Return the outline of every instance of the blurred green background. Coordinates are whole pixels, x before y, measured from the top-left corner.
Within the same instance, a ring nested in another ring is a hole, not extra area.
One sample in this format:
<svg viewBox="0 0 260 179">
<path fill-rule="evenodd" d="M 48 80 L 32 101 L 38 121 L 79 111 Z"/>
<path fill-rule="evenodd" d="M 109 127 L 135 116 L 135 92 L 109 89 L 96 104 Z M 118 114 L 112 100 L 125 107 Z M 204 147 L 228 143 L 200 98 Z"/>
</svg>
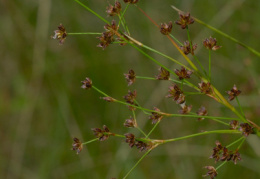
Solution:
<svg viewBox="0 0 260 179">
<path fill-rule="evenodd" d="M 29 0 L 0 0 L 0 7 L 0 115 L 1 119 L 0 132 L 1 145 L 0 152 L 0 177 L 9 179 L 18 178 L 122 178 L 143 154 L 134 148 L 132 150 L 121 138 L 112 138 L 103 142 L 95 142 L 87 145 L 79 155 L 71 150 L 72 138 L 77 137 L 84 142 L 94 138 L 91 129 L 106 124 L 112 132 L 123 134 L 129 132 L 140 136 L 139 132 L 133 129 L 128 129 L 123 126 L 124 121 L 132 115 L 126 107 L 119 104 L 109 103 L 99 99 L 100 94 L 93 90 L 84 90 L 80 88 L 81 82 L 87 76 L 91 78 L 95 86 L 117 99 L 122 99 L 129 89 L 136 89 L 138 93 L 137 101 L 144 106 L 151 109 L 155 106 L 168 113 L 178 113 L 179 107 L 171 100 L 165 98 L 170 82 L 137 80 L 135 84 L 128 87 L 123 75 L 130 69 L 134 69 L 139 76 L 155 77 L 159 67 L 130 46 L 121 47 L 115 44 L 104 50 L 95 46 L 99 43 L 95 36 L 68 36 L 63 46 L 49 37 L 61 22 L 66 28 L 67 32 L 103 32 L 104 23 L 73 1 Z M 169 6 L 173 5 L 214 26 L 260 51 L 260 3 L 256 0 L 220 0 L 216 1 L 204 0 L 181 0 L 141 1 L 137 4 L 158 23 L 178 20 L 178 14 Z M 207 68 L 208 52 L 202 46 L 202 40 L 210 36 L 217 37 L 218 43 L 224 47 L 212 54 L 213 83 L 223 94 L 235 84 L 243 91 L 240 100 L 248 118 L 259 125 L 260 106 L 259 99 L 260 59 L 245 49 L 195 22 L 190 28 L 192 40 L 199 45 L 196 53 L 202 64 Z M 132 172 L 129 178 L 133 179 L 150 178 L 197 179 L 208 171 L 201 168 L 206 165 L 216 165 L 209 157 L 217 139 L 224 145 L 228 145 L 239 137 L 238 135 L 208 135 L 163 145 L 157 148 Z M 132 36 L 141 42 L 186 63 L 173 46 L 137 8 L 131 6 L 125 16 Z M 243 159 L 236 165 L 230 162 L 219 170 L 219 178 L 260 178 L 260 140 L 256 136 L 250 135 L 240 151 Z M 199 122 L 195 119 L 183 118 L 164 118 L 153 134 L 151 138 L 166 139 L 183 136 L 204 130 L 225 129 L 226 127 L 209 120 Z M 234 117 L 232 113 L 208 97 L 200 96 L 191 96 L 186 99 L 193 107 L 194 113 L 202 105 L 207 107 L 210 115 Z M 84 3 L 110 21 L 105 12 L 107 1 L 99 0 L 83 0 Z M 137 111 L 138 124 L 147 132 L 152 128 L 151 122 L 142 112 Z M 186 31 L 174 24 L 172 33 L 181 41 L 187 40 Z M 147 52 L 172 70 L 180 67 L 157 55 Z M 192 79 L 195 84 L 199 82 L 196 78 Z"/>
</svg>

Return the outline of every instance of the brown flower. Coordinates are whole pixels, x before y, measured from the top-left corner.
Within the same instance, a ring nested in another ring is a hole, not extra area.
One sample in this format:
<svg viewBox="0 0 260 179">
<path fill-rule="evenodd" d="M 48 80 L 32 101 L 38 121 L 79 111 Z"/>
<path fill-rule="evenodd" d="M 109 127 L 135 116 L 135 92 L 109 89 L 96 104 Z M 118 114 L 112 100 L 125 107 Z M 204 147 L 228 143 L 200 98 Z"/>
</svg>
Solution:
<svg viewBox="0 0 260 179">
<path fill-rule="evenodd" d="M 112 132 L 111 134 L 107 126 L 105 124 L 103 127 L 103 130 L 99 128 L 94 128 L 90 129 L 94 132 L 94 135 L 98 138 L 99 138 L 100 141 L 103 141 L 108 139 L 110 135 L 114 135 L 113 134 Z"/>
<path fill-rule="evenodd" d="M 228 98 L 230 100 L 228 101 L 232 101 L 235 97 L 240 95 L 241 91 L 237 89 L 237 88 L 235 84 L 231 90 L 226 92 L 229 96 Z"/>
<path fill-rule="evenodd" d="M 202 107 L 198 109 L 200 110 L 197 111 L 197 115 L 202 116 L 206 116 L 208 114 L 207 110 L 204 106 L 200 106 Z M 200 121 L 205 119 L 202 117 L 197 119 Z"/>
<path fill-rule="evenodd" d="M 223 148 L 223 147 L 219 141 L 216 141 L 216 147 L 213 148 L 213 153 L 210 157 L 210 158 L 214 158 L 216 163 L 218 161 L 220 160 L 220 155 Z"/>
<path fill-rule="evenodd" d="M 90 89 L 92 86 L 92 82 L 90 78 L 86 77 L 87 78 L 83 81 L 80 82 L 84 85 L 81 86 L 81 88 L 86 89 Z"/>
<path fill-rule="evenodd" d="M 199 90 L 200 88 L 201 93 L 210 94 L 212 93 L 211 85 L 210 82 L 205 83 L 205 82 L 202 81 L 202 82 L 198 84 L 199 86 Z"/>
<path fill-rule="evenodd" d="M 67 36 L 67 33 L 64 26 L 61 24 L 58 26 L 58 30 L 55 30 L 54 33 L 55 33 L 54 36 L 50 36 L 54 39 L 55 39 L 59 40 L 59 44 L 62 45 L 64 42 Z"/>
<path fill-rule="evenodd" d="M 181 110 L 178 112 L 181 114 L 187 114 L 191 111 L 192 107 L 192 105 L 188 105 L 188 106 L 184 104 L 181 104 Z"/>
<path fill-rule="evenodd" d="M 129 89 L 127 96 L 126 94 L 126 96 L 124 96 L 124 98 L 126 101 L 128 103 L 132 105 L 136 105 L 134 101 L 137 95 L 137 93 L 135 89 L 132 93 Z M 136 109 L 132 106 L 128 106 L 128 107 L 130 110 L 134 110 Z"/>
<path fill-rule="evenodd" d="M 252 125 L 251 127 L 248 123 L 241 123 L 240 126 L 239 130 L 240 130 L 245 137 L 246 137 L 250 134 L 254 133 L 253 129 Z"/>
<path fill-rule="evenodd" d="M 169 71 L 168 71 L 162 67 L 159 68 L 159 73 L 156 77 L 157 80 L 169 80 L 170 75 Z"/>
<path fill-rule="evenodd" d="M 230 123 L 230 129 L 235 130 L 239 127 L 239 122 L 237 120 L 234 120 L 230 121 L 229 125 Z"/>
<path fill-rule="evenodd" d="M 124 74 L 125 77 L 128 83 L 128 86 L 132 85 L 136 80 L 136 75 L 134 71 L 135 70 L 130 69 L 128 73 L 129 74 Z"/>
<path fill-rule="evenodd" d="M 127 118 L 124 124 L 124 126 L 129 128 L 133 128 L 137 127 L 137 123 L 135 119 L 131 117 L 128 119 Z"/>
<path fill-rule="evenodd" d="M 185 102 L 185 97 L 183 93 L 180 89 L 176 84 L 172 84 L 172 86 L 170 86 L 168 92 L 171 93 L 166 96 L 168 98 L 173 98 L 174 102 L 175 100 L 177 104 L 181 104 Z"/>
<path fill-rule="evenodd" d="M 217 42 L 216 38 L 209 37 L 211 38 L 206 38 L 203 42 L 203 44 L 207 49 L 216 51 L 217 50 L 220 48 L 221 48 L 221 46 L 217 46 L 216 44 Z"/>
<path fill-rule="evenodd" d="M 160 31 L 163 35 L 167 35 L 171 33 L 172 27 L 172 23 L 171 20 L 168 24 L 166 23 L 161 23 L 161 26 Z"/>
<path fill-rule="evenodd" d="M 124 134 L 126 138 L 125 142 L 128 143 L 131 148 L 134 146 L 135 146 L 135 138 L 134 134 L 129 133 L 125 133 L 127 134 Z"/>
<path fill-rule="evenodd" d="M 121 5 L 119 1 L 116 1 L 114 6 L 113 7 L 110 3 L 109 6 L 107 8 L 106 12 L 107 12 L 109 16 L 114 16 L 119 14 L 121 10 Z"/>
<path fill-rule="evenodd" d="M 190 42 L 189 41 L 185 41 L 183 46 L 180 46 L 180 48 L 186 56 L 187 55 L 190 53 L 193 55 L 194 55 L 194 52 L 197 48 L 197 44 L 191 45 L 193 44 L 190 45 Z M 191 47 L 191 46 L 192 46 L 192 50 Z"/>
<path fill-rule="evenodd" d="M 107 24 L 104 27 L 104 29 L 107 31 L 102 33 L 101 37 L 97 37 L 100 41 L 100 43 L 96 46 L 99 47 L 103 48 L 103 50 L 107 47 L 113 42 L 114 42 L 114 37 L 113 37 L 115 33 L 115 31 L 119 30 L 118 29 L 118 26 L 116 24 L 114 20 L 111 23 L 111 25 Z"/>
<path fill-rule="evenodd" d="M 175 74 L 178 76 L 180 80 L 190 78 L 190 76 L 193 72 L 186 69 L 185 69 L 182 65 L 181 70 L 175 69 Z"/>
<path fill-rule="evenodd" d="M 205 167 L 208 171 L 206 175 L 203 175 L 203 177 L 210 176 L 211 179 L 214 179 L 217 175 L 218 174 L 216 170 L 213 166 L 205 166 L 204 169 Z"/>
<path fill-rule="evenodd" d="M 72 145 L 73 149 L 72 147 L 72 150 L 76 150 L 77 155 L 78 154 L 82 151 L 83 147 L 82 141 L 81 143 L 80 140 L 77 138 L 73 138 L 74 143 Z"/>
<path fill-rule="evenodd" d="M 189 24 L 193 24 L 194 22 L 194 20 L 191 16 L 190 18 L 190 13 L 183 14 L 179 13 L 179 17 L 180 19 L 174 22 L 176 23 L 176 24 L 181 26 L 182 29 L 185 29 Z"/>
<path fill-rule="evenodd" d="M 235 165 L 236 163 L 237 165 L 237 160 L 241 161 L 239 160 L 241 160 L 240 153 L 238 153 L 238 149 L 236 149 L 233 155 L 232 159 Z"/>
<path fill-rule="evenodd" d="M 102 97 L 100 98 L 108 102 L 115 102 L 116 100 L 114 98 L 110 97 Z"/>
<path fill-rule="evenodd" d="M 222 150 L 223 152 L 222 157 L 219 159 L 222 161 L 230 161 L 231 160 L 233 156 L 233 152 L 231 151 L 227 151 L 229 150 L 225 147 L 224 146 Z"/>
<path fill-rule="evenodd" d="M 152 119 L 152 124 L 154 124 L 160 121 L 163 117 L 163 115 L 160 115 L 162 114 L 156 112 L 152 112 L 152 114 L 149 118 L 151 121 Z M 154 110 L 160 112 L 160 110 L 158 108 L 154 107 Z"/>
<path fill-rule="evenodd" d="M 148 150 L 151 148 L 151 145 L 148 145 L 147 143 L 140 141 L 136 141 L 135 145 L 138 150 L 139 148 L 140 152 Z"/>
<path fill-rule="evenodd" d="M 124 0 L 125 3 L 135 4 L 140 0 Z"/>
</svg>

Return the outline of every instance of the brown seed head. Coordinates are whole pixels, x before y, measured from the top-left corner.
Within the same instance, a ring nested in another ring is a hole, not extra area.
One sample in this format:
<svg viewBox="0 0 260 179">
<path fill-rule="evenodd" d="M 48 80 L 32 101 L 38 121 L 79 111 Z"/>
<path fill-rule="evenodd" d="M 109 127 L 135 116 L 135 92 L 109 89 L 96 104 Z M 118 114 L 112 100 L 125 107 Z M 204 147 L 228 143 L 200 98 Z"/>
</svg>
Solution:
<svg viewBox="0 0 260 179">
<path fill-rule="evenodd" d="M 135 119 L 131 117 L 128 119 L 127 118 L 124 124 L 125 127 L 132 128 L 136 128 L 137 127 L 137 123 Z"/>
<path fill-rule="evenodd" d="M 208 171 L 206 175 L 203 175 L 203 177 L 210 176 L 211 179 L 214 179 L 217 175 L 218 174 L 216 170 L 213 166 L 205 166 L 204 169 L 205 167 Z"/>
<path fill-rule="evenodd" d="M 204 47 L 208 48 L 207 49 L 216 51 L 217 50 L 222 47 L 220 46 L 215 45 L 217 44 L 217 42 L 216 38 L 209 37 L 211 38 L 206 38 L 203 42 Z"/>
<path fill-rule="evenodd" d="M 86 77 L 87 78 L 83 81 L 81 81 L 82 85 L 81 88 L 86 89 L 90 89 L 92 86 L 92 82 L 90 78 Z"/>
<path fill-rule="evenodd" d="M 163 117 L 163 115 L 160 115 L 162 114 L 156 112 L 152 112 L 152 115 L 150 116 L 149 117 L 150 120 L 152 120 L 152 124 L 154 124 L 160 121 Z M 160 112 L 160 110 L 158 108 L 154 107 L 154 110 Z"/>
<path fill-rule="evenodd" d="M 199 86 L 199 90 L 200 88 L 201 93 L 210 94 L 212 93 L 211 85 L 210 82 L 204 83 L 206 82 L 200 81 L 202 82 L 198 84 Z"/>
<path fill-rule="evenodd" d="M 124 134 L 126 138 L 125 142 L 128 143 L 131 148 L 134 146 L 135 146 L 135 138 L 134 134 L 129 133 L 125 133 L 127 134 Z"/>
<path fill-rule="evenodd" d="M 157 80 L 169 80 L 170 75 L 169 71 L 168 71 L 162 67 L 159 68 L 159 73 L 156 77 Z"/>
<path fill-rule="evenodd" d="M 116 100 L 114 98 L 110 97 L 102 97 L 100 98 L 108 102 L 115 102 Z"/>
<path fill-rule="evenodd" d="M 124 0 L 125 3 L 135 4 L 140 0 Z"/>
<path fill-rule="evenodd" d="M 235 97 L 240 95 L 241 91 L 237 89 L 237 88 L 235 84 L 231 90 L 226 92 L 229 96 L 228 98 L 230 100 L 228 101 L 232 101 Z"/>
<path fill-rule="evenodd" d="M 225 147 L 223 147 L 222 151 L 223 153 L 221 158 L 219 159 L 222 161 L 230 161 L 231 160 L 233 156 L 233 152 L 231 151 L 227 151 L 229 150 Z"/>
<path fill-rule="evenodd" d="M 103 141 L 108 139 L 110 135 L 114 135 L 111 133 L 110 132 L 107 126 L 105 124 L 103 127 L 103 130 L 99 128 L 94 128 L 90 129 L 94 132 L 94 135 L 98 138 L 99 138 L 100 141 Z"/>
<path fill-rule="evenodd" d="M 121 5 L 119 1 L 116 1 L 114 6 L 113 7 L 110 3 L 109 6 L 107 8 L 106 12 L 107 12 L 109 16 L 114 16 L 119 14 L 121 10 Z"/>
<path fill-rule="evenodd" d="M 125 77 L 128 83 L 128 86 L 132 85 L 136 80 L 136 75 L 134 71 L 135 70 L 130 69 L 128 72 L 128 74 L 124 74 Z"/>
<path fill-rule="evenodd" d="M 236 163 L 237 165 L 237 160 L 241 161 L 240 153 L 238 153 L 238 149 L 236 150 L 235 151 L 233 155 L 232 159 L 235 165 Z"/>
<path fill-rule="evenodd" d="M 253 129 L 252 125 L 251 127 L 248 123 L 241 123 L 240 126 L 239 130 L 240 130 L 245 137 L 246 137 L 250 134 L 254 133 Z"/>
<path fill-rule="evenodd" d="M 175 73 L 179 78 L 180 80 L 185 79 L 191 78 L 190 77 L 193 72 L 186 69 L 185 69 L 182 65 L 181 70 L 175 69 Z"/>
<path fill-rule="evenodd" d="M 172 86 L 170 86 L 168 92 L 170 93 L 165 97 L 169 98 L 173 98 L 174 102 L 175 100 L 177 104 L 181 104 L 185 102 L 185 97 L 183 93 L 179 87 L 175 84 L 172 84 Z"/>
<path fill-rule="evenodd" d="M 210 158 L 214 158 L 216 163 L 218 161 L 220 160 L 220 155 L 223 148 L 223 147 L 219 141 L 216 141 L 216 147 L 213 148 L 213 153 L 210 157 Z"/>
<path fill-rule="evenodd" d="M 78 154 L 82 151 L 83 147 L 82 141 L 81 143 L 80 140 L 77 138 L 73 138 L 73 142 L 74 141 L 72 145 L 73 149 L 72 147 L 72 150 L 76 150 L 77 155 Z"/>
<path fill-rule="evenodd" d="M 137 95 L 137 93 L 135 89 L 132 93 L 129 89 L 127 96 L 126 94 L 126 96 L 124 96 L 124 98 L 126 101 L 128 103 L 132 105 L 136 105 L 136 103 L 134 101 Z M 128 106 L 129 110 L 133 111 L 134 110 L 136 109 L 132 106 Z"/>
<path fill-rule="evenodd" d="M 167 35 L 171 33 L 172 29 L 172 23 L 171 20 L 168 24 L 166 23 L 161 23 L 161 26 L 160 31 L 163 35 Z"/>
<path fill-rule="evenodd" d="M 197 111 L 197 115 L 202 116 L 206 116 L 208 114 L 207 110 L 204 106 L 200 106 L 202 107 L 198 109 L 200 110 Z M 197 119 L 200 121 L 205 119 L 202 117 Z"/>
<path fill-rule="evenodd" d="M 191 50 L 190 42 L 189 41 L 185 41 L 183 46 L 180 46 L 180 48 L 186 56 L 187 55 L 190 53 L 193 55 L 194 55 L 194 52 L 197 48 L 197 44 L 192 45 L 192 49 Z"/>
<path fill-rule="evenodd" d="M 135 145 L 138 150 L 139 148 L 140 152 L 148 150 L 153 146 L 151 145 L 150 145 L 144 142 L 140 141 L 136 141 Z"/>
<path fill-rule="evenodd" d="M 239 122 L 237 120 L 234 120 L 230 121 L 229 125 L 230 123 L 230 129 L 232 130 L 236 130 L 239 126 Z"/>
<path fill-rule="evenodd" d="M 182 29 L 184 29 L 189 25 L 194 23 L 194 20 L 191 16 L 190 18 L 190 13 L 183 14 L 179 13 L 179 20 L 175 21 L 176 24 L 181 26 Z"/>
<path fill-rule="evenodd" d="M 181 110 L 178 112 L 181 114 L 187 114 L 191 111 L 192 107 L 192 105 L 188 105 L 188 106 L 183 103 L 182 105 L 181 103 Z"/>
<path fill-rule="evenodd" d="M 52 39 L 56 39 L 59 40 L 59 44 L 62 45 L 64 42 L 67 36 L 67 33 L 64 26 L 61 24 L 58 26 L 58 30 L 55 30 L 54 33 L 55 33 L 54 36 L 51 36 Z"/>
</svg>

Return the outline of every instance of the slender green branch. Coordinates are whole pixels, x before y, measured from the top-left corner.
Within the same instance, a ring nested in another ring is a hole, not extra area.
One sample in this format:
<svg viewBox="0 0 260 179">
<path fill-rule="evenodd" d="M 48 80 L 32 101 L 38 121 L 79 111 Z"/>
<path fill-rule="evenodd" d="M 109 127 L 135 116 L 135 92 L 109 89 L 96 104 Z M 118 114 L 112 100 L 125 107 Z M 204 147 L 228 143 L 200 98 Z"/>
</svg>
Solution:
<svg viewBox="0 0 260 179">
<path fill-rule="evenodd" d="M 245 118 L 245 115 L 243 110 L 240 104 L 238 97 L 237 96 L 235 97 L 238 104 L 241 112 L 244 118 Z"/>
<path fill-rule="evenodd" d="M 240 148 L 246 139 L 245 137 L 244 137 L 237 149 L 241 149 Z"/>
<path fill-rule="evenodd" d="M 211 50 L 209 48 L 209 80 L 211 83 Z"/>
<path fill-rule="evenodd" d="M 227 123 L 217 119 L 212 118 L 211 120 L 212 120 L 225 125 L 228 126 L 229 126 L 231 125 Z"/>
<path fill-rule="evenodd" d="M 144 157 L 150 153 L 152 149 L 151 149 L 147 151 L 137 162 L 130 170 L 124 177 L 123 179 L 126 179 L 128 176 L 136 167 L 144 158 Z"/>
<path fill-rule="evenodd" d="M 159 120 L 157 123 L 156 121 L 156 123 L 150 131 L 146 137 L 147 138 L 148 138 L 158 125 L 160 122 Z"/>
<path fill-rule="evenodd" d="M 246 138 L 244 136 L 240 138 L 239 139 L 226 146 L 226 148 L 228 148 L 237 143 Z"/>
<path fill-rule="evenodd" d="M 69 35 L 102 35 L 102 33 L 94 32 L 80 32 L 76 33 L 66 33 Z"/>
<path fill-rule="evenodd" d="M 86 145 L 95 141 L 98 141 L 99 139 L 100 138 L 97 138 L 93 139 L 89 141 L 82 143 L 82 145 Z"/>
<path fill-rule="evenodd" d="M 221 168 L 221 167 L 227 163 L 227 160 L 225 161 L 219 165 L 216 169 L 217 170 Z"/>
<path fill-rule="evenodd" d="M 183 46 L 183 44 L 176 38 L 171 34 L 169 34 L 171 38 L 172 37 L 179 45 Z"/>
<path fill-rule="evenodd" d="M 137 126 L 136 128 L 147 138 L 149 138 L 147 136 L 141 128 Z M 137 121 L 136 118 L 135 111 L 134 110 L 132 111 L 135 122 Z"/>
</svg>

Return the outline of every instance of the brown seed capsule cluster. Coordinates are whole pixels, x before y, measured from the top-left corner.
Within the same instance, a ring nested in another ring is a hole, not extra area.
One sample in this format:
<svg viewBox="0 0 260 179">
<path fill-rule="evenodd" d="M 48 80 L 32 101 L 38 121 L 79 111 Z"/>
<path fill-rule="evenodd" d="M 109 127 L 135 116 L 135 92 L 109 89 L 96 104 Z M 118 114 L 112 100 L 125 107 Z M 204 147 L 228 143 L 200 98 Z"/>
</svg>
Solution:
<svg viewBox="0 0 260 179">
<path fill-rule="evenodd" d="M 208 114 L 207 110 L 204 106 L 200 106 L 202 107 L 198 109 L 200 110 L 197 111 L 197 115 L 202 116 L 206 116 Z M 198 121 L 204 120 L 206 118 L 201 117 L 197 119 L 199 120 Z"/>
<path fill-rule="evenodd" d="M 200 86 L 198 86 L 201 92 L 201 93 L 210 94 L 212 93 L 211 85 L 210 82 L 205 83 L 205 82 L 202 81 L 202 82 L 198 84 Z"/>
<path fill-rule="evenodd" d="M 110 97 L 102 97 L 100 98 L 108 102 L 115 102 L 116 100 L 114 98 Z"/>
<path fill-rule="evenodd" d="M 131 148 L 135 146 L 137 146 L 135 147 L 141 151 L 141 152 L 143 151 L 150 150 L 148 149 L 152 148 L 153 145 L 150 143 L 146 143 L 142 141 L 138 140 L 137 141 L 134 135 L 135 134 L 128 133 L 126 134 L 125 135 L 126 139 L 125 142 L 128 143 Z"/>
<path fill-rule="evenodd" d="M 191 46 L 189 41 L 185 41 L 182 47 L 181 45 L 180 48 L 186 56 L 187 55 L 190 53 L 193 55 L 194 55 L 194 52 L 197 48 L 197 44 L 193 44 L 195 45 L 191 44 Z"/>
<path fill-rule="evenodd" d="M 229 125 L 230 123 L 230 129 L 233 130 L 237 130 L 239 126 L 239 122 L 237 120 L 234 120 L 230 121 Z"/>
<path fill-rule="evenodd" d="M 175 21 L 175 24 L 180 25 L 182 29 L 184 29 L 189 25 L 194 23 L 194 20 L 191 16 L 190 18 L 190 13 L 186 13 L 186 14 L 179 13 L 179 20 Z"/>
<path fill-rule="evenodd" d="M 172 29 L 172 23 L 171 20 L 168 24 L 166 23 L 161 23 L 161 26 L 160 31 L 163 35 L 167 35 L 171 33 Z"/>
<path fill-rule="evenodd" d="M 135 105 L 136 107 L 136 103 L 134 101 L 137 95 L 137 93 L 135 89 L 132 93 L 129 89 L 127 96 L 126 94 L 124 97 L 124 98 L 126 101 L 128 103 L 132 105 Z M 133 111 L 133 110 L 137 109 L 136 108 L 132 106 L 128 106 L 129 110 Z"/>
<path fill-rule="evenodd" d="M 217 175 L 218 174 L 216 170 L 213 166 L 205 166 L 204 169 L 205 167 L 208 171 L 206 175 L 203 175 L 203 177 L 211 176 L 209 177 L 212 179 L 214 179 Z"/>
<path fill-rule="evenodd" d="M 134 71 L 135 70 L 130 69 L 128 72 L 128 74 L 124 74 L 125 77 L 128 83 L 128 86 L 132 85 L 136 80 L 136 75 Z"/>
<path fill-rule="evenodd" d="M 99 128 L 94 128 L 90 129 L 94 132 L 94 135 L 98 138 L 99 138 L 100 141 L 103 141 L 108 139 L 110 135 L 114 135 L 114 134 L 110 132 L 110 131 L 106 125 L 104 125 L 103 128 L 103 130 Z"/>
<path fill-rule="evenodd" d="M 254 133 L 253 127 L 251 126 L 247 123 L 241 123 L 240 126 L 239 130 L 240 130 L 245 137 L 246 137 L 250 134 Z"/>
<path fill-rule="evenodd" d="M 185 102 L 185 96 L 181 90 L 176 84 L 172 84 L 169 88 L 168 92 L 170 93 L 165 97 L 169 98 L 173 98 L 174 102 L 175 100 L 177 104 L 181 104 Z"/>
<path fill-rule="evenodd" d="M 231 90 L 226 92 L 229 96 L 228 98 L 230 102 L 231 101 L 236 97 L 240 95 L 241 91 L 237 89 L 236 85 L 235 84 Z"/>
<path fill-rule="evenodd" d="M 187 114 L 191 111 L 192 107 L 192 105 L 187 105 L 184 103 L 180 105 L 181 107 L 181 109 L 179 111 L 180 114 Z"/>
<path fill-rule="evenodd" d="M 216 147 L 213 148 L 213 153 L 210 157 L 210 158 L 214 158 L 215 160 L 215 162 L 222 161 L 228 161 L 232 160 L 234 163 L 235 165 L 239 159 L 239 161 L 241 160 L 240 153 L 239 155 L 238 150 L 233 151 L 229 151 L 226 147 L 223 147 L 221 143 L 218 141 L 216 141 Z"/>
<path fill-rule="evenodd" d="M 92 80 L 90 78 L 86 77 L 86 79 L 82 81 L 81 80 L 82 85 L 81 88 L 86 89 L 90 89 L 92 86 Z"/>
<path fill-rule="evenodd" d="M 140 0 L 124 0 L 125 3 L 135 4 Z"/>
<path fill-rule="evenodd" d="M 50 36 L 53 38 L 51 39 L 55 39 L 59 40 L 59 44 L 62 45 L 64 42 L 67 36 L 67 33 L 64 26 L 61 24 L 58 26 L 58 30 L 55 30 L 54 33 L 55 33 L 54 36 Z"/>
<path fill-rule="evenodd" d="M 103 48 L 103 50 L 107 47 L 113 42 L 114 42 L 114 37 L 115 33 L 118 29 L 118 27 L 115 22 L 114 19 L 111 23 L 111 25 L 107 24 L 104 27 L 106 31 L 102 33 L 101 37 L 97 37 L 100 41 L 100 43 L 96 46 Z"/>
<path fill-rule="evenodd" d="M 118 1 L 116 1 L 114 6 L 110 4 L 109 5 L 107 8 L 106 12 L 107 12 L 109 16 L 114 16 L 120 14 L 121 8 L 121 3 Z"/>
<path fill-rule="evenodd" d="M 127 118 L 124 124 L 125 127 L 132 128 L 136 128 L 137 127 L 137 123 L 135 119 L 131 117 L 128 119 Z"/>
<path fill-rule="evenodd" d="M 164 115 L 160 114 L 160 110 L 158 108 L 154 107 L 154 110 L 158 112 L 152 112 L 152 114 L 149 118 L 151 121 L 152 119 L 152 124 L 154 124 L 160 121 L 163 117 L 163 116 Z"/>
<path fill-rule="evenodd" d="M 185 69 L 182 65 L 181 70 L 175 69 L 175 73 L 179 78 L 180 80 L 185 79 L 191 78 L 190 77 L 193 72 L 186 69 Z"/>
<path fill-rule="evenodd" d="M 222 47 L 217 45 L 216 46 L 217 42 L 216 38 L 209 37 L 211 38 L 206 38 L 203 42 L 204 47 L 210 50 L 214 50 L 215 51 L 219 49 L 220 48 Z"/>
<path fill-rule="evenodd" d="M 77 138 L 73 138 L 74 143 L 72 145 L 72 150 L 75 150 L 78 155 L 82 150 L 83 148 L 83 145 L 81 141 Z"/>
<path fill-rule="evenodd" d="M 169 80 L 170 74 L 170 72 L 162 67 L 159 68 L 159 73 L 156 77 L 157 80 Z"/>
</svg>

